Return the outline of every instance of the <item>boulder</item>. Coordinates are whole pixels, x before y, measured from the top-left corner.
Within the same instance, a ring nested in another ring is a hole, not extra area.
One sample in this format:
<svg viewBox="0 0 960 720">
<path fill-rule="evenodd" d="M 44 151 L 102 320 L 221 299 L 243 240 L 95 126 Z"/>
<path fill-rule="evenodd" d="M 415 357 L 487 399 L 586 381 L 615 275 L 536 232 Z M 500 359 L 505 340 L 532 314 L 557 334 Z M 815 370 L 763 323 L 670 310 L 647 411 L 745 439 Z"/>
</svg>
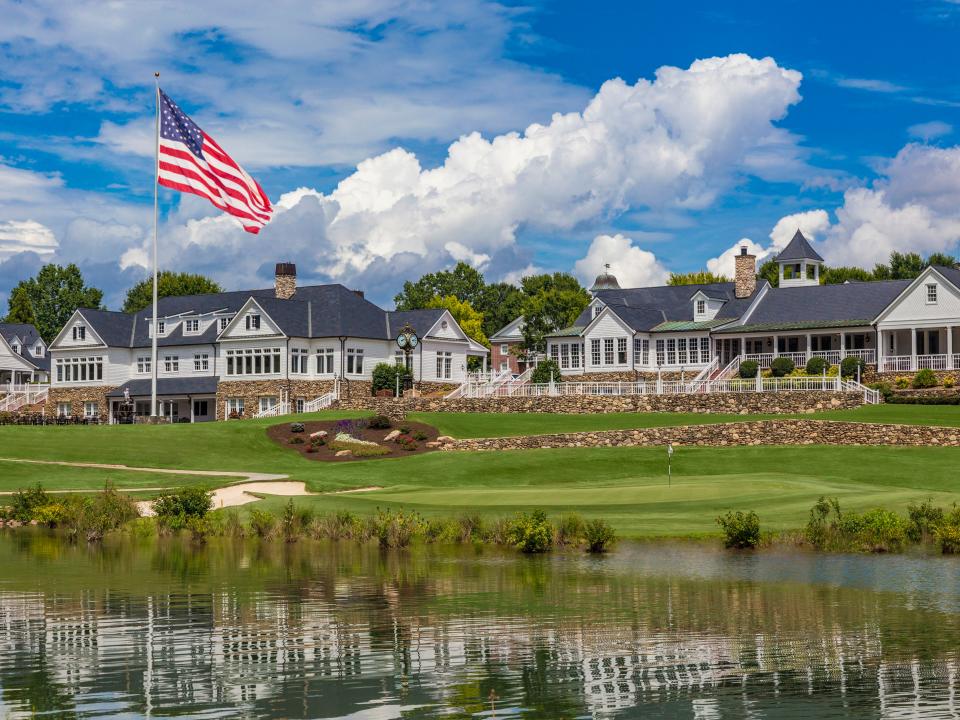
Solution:
<svg viewBox="0 0 960 720">
<path fill-rule="evenodd" d="M 352 457 L 353 455 L 352 451 L 348 449 L 344 449 L 336 452 L 334 457 Z"/>
<path fill-rule="evenodd" d="M 436 448 L 441 446 L 441 443 L 436 441 L 425 442 L 425 447 L 428 448 Z"/>
<path fill-rule="evenodd" d="M 437 442 L 444 443 L 453 443 L 454 441 L 454 437 L 444 435 L 442 436 L 437 437 Z"/>
<path fill-rule="evenodd" d="M 389 442 L 395 440 L 401 433 L 398 429 L 394 429 L 385 436 L 384 439 L 385 442 Z"/>
<path fill-rule="evenodd" d="M 327 431 L 323 430 L 319 430 L 310 434 L 309 436 L 311 439 L 318 438 L 326 438 L 328 435 Z"/>
</svg>

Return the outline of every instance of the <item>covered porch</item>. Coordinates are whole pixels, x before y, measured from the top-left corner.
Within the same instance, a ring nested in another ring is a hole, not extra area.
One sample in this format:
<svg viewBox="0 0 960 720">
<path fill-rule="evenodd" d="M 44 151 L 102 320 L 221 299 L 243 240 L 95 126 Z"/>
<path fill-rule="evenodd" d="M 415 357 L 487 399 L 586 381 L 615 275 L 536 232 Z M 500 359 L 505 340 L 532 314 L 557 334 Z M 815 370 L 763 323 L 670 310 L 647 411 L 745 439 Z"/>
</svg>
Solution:
<svg viewBox="0 0 960 720">
<path fill-rule="evenodd" d="M 7 369 L 0 369 L 0 392 L 4 392 L 9 385 L 21 385 L 29 383 L 42 382 L 46 381 L 46 373 L 41 371 L 33 370 Z"/>
<path fill-rule="evenodd" d="M 216 396 L 217 378 L 159 379 L 157 384 L 158 414 L 169 422 L 208 422 L 216 419 Z M 107 394 L 108 412 L 108 423 L 113 424 L 135 423 L 151 415 L 151 381 L 142 379 L 128 382 Z"/>
<path fill-rule="evenodd" d="M 822 358 L 832 365 L 838 365 L 845 357 L 859 357 L 867 364 L 874 364 L 877 360 L 877 348 L 876 333 L 871 327 L 853 327 L 838 329 L 824 329 L 804 331 L 758 332 L 716 339 L 716 352 L 724 365 L 740 354 L 742 361 L 755 361 L 763 369 L 769 368 L 776 357 L 787 357 L 800 369 L 813 357 Z"/>
<path fill-rule="evenodd" d="M 951 370 L 960 368 L 960 354 L 954 351 L 960 349 L 960 335 L 958 331 L 960 326 L 946 325 L 935 327 L 893 327 L 881 325 L 879 332 L 880 336 L 881 358 L 877 368 L 881 372 L 911 372 L 922 369 L 939 370 Z"/>
</svg>

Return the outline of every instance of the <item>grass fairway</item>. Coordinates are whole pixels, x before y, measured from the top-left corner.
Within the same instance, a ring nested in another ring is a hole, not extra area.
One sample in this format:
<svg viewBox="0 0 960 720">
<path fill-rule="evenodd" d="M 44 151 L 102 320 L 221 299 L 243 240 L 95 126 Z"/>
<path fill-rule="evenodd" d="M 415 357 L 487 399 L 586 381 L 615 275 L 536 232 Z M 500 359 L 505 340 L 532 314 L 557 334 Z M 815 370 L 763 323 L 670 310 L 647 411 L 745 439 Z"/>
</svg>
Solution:
<svg viewBox="0 0 960 720">
<path fill-rule="evenodd" d="M 818 419 L 843 420 L 862 422 L 955 427 L 960 426 L 960 406 L 880 404 L 863 406 L 855 409 L 827 411 L 811 416 Z"/>
<path fill-rule="evenodd" d="M 766 529 L 802 527 L 813 502 L 822 494 L 839 497 L 845 509 L 863 509 L 879 506 L 903 511 L 908 503 L 930 497 L 944 506 L 960 499 L 960 448 L 797 447 L 679 448 L 674 458 L 674 483 L 667 488 L 665 451 L 661 448 L 579 448 L 479 453 L 441 453 L 339 464 L 309 461 L 267 439 L 265 428 L 275 420 L 164 426 L 78 427 L 0 427 L 0 457 L 113 463 L 181 469 L 285 473 L 317 492 L 376 485 L 385 489 L 367 493 L 313 496 L 296 500 L 318 510 L 347 509 L 372 513 L 377 506 L 409 507 L 430 515 L 455 515 L 474 509 L 493 517 L 542 506 L 554 514 L 573 511 L 607 519 L 625 536 L 690 535 L 716 532 L 715 516 L 728 509 L 757 510 Z M 419 415 L 458 435 L 535 433 L 745 419 L 741 416 L 630 414 L 580 415 Z M 138 473 L 1 463 L 0 490 L 14 490 L 40 481 L 46 486 L 99 489 L 108 475 L 117 485 L 147 487 L 177 485 L 176 478 Z M 884 406 L 824 415 L 847 419 L 917 423 L 934 417 L 960 426 L 956 407 Z M 263 505 L 279 509 L 286 499 L 268 498 Z M 310 417 L 344 417 L 347 413 L 335 411 Z"/>
<path fill-rule="evenodd" d="M 139 472 L 111 469 L 85 468 L 0 461 L 0 492 L 9 492 L 41 483 L 47 491 L 67 490 L 72 491 L 100 490 L 108 483 L 118 488 L 129 489 L 140 488 L 175 487 L 185 485 L 201 485 L 212 488 L 224 485 L 229 480 L 222 478 Z M 0 505 L 5 500 L 0 496 Z"/>
</svg>

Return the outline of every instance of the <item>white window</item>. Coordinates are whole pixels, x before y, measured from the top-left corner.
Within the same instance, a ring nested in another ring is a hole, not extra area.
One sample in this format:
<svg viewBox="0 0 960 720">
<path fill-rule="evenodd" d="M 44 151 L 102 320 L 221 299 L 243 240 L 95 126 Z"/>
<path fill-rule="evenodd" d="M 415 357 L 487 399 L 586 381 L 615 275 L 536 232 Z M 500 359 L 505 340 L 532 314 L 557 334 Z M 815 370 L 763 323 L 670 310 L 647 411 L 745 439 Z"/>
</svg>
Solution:
<svg viewBox="0 0 960 720">
<path fill-rule="evenodd" d="M 57 415 L 63 417 L 72 415 L 72 404 L 69 402 L 57 402 Z"/>
<path fill-rule="evenodd" d="M 649 365 L 649 352 L 650 348 L 649 339 L 644 339 L 642 342 L 642 348 L 641 361 L 644 366 Z"/>
<path fill-rule="evenodd" d="M 74 357 L 72 358 L 58 358 L 56 362 L 56 376 L 58 382 L 80 382 L 97 381 L 103 379 L 103 357 Z"/>
<path fill-rule="evenodd" d="M 452 376 L 452 352 L 438 352 L 436 360 L 437 364 L 437 373 L 436 377 L 439 379 L 450 379 Z"/>
<path fill-rule="evenodd" d="M 316 358 L 317 360 L 317 368 L 316 370 L 318 374 L 334 374 L 334 350 L 331 348 L 322 348 L 317 350 Z"/>
<path fill-rule="evenodd" d="M 194 417 L 204 417 L 208 416 L 208 400 L 193 400 L 193 413 Z"/>
<path fill-rule="evenodd" d="M 75 325 L 72 330 L 72 336 L 73 340 L 84 340 L 86 335 L 86 329 L 84 325 Z"/>
<path fill-rule="evenodd" d="M 12 348 L 13 353 L 18 354 L 20 353 L 20 348 L 19 344 L 12 344 L 11 348 Z"/>
<path fill-rule="evenodd" d="M 708 364 L 710 362 L 709 358 L 710 350 L 710 341 L 708 337 L 701 337 L 700 340 L 700 362 L 704 364 Z"/>
<path fill-rule="evenodd" d="M 199 333 L 200 326 L 199 319 L 186 319 L 185 322 L 185 334 L 195 334 Z"/>
<path fill-rule="evenodd" d="M 678 360 L 681 365 L 685 365 L 687 362 L 687 342 L 686 338 L 681 338 L 677 340 L 678 344 Z"/>
<path fill-rule="evenodd" d="M 362 375 L 363 371 L 363 349 L 349 348 L 347 350 L 346 367 L 346 374 Z"/>
<path fill-rule="evenodd" d="M 39 344 L 35 346 L 33 354 L 36 357 L 44 357 L 44 349 L 43 345 Z"/>
<path fill-rule="evenodd" d="M 559 356 L 559 346 L 556 342 L 550 345 L 550 357 L 554 362 L 558 362 Z"/>
<path fill-rule="evenodd" d="M 196 353 L 194 356 L 194 372 L 203 372 L 209 370 L 209 355 L 206 353 Z"/>
<path fill-rule="evenodd" d="M 658 366 L 664 365 L 665 360 L 665 341 L 662 339 L 656 339 L 656 362 Z"/>
<path fill-rule="evenodd" d="M 606 338 L 604 341 L 604 364 L 611 365 L 614 363 L 614 338 Z"/>
<path fill-rule="evenodd" d="M 569 351 L 570 347 L 569 343 L 565 343 L 560 346 L 560 367 L 563 369 L 568 369 L 570 366 L 570 355 Z"/>
<path fill-rule="evenodd" d="M 290 372 L 293 373 L 304 374 L 308 372 L 308 350 L 304 348 L 291 348 L 290 367 Z"/>
<path fill-rule="evenodd" d="M 601 365 L 601 358 L 600 339 L 591 339 L 591 364 L 595 367 Z"/>
<path fill-rule="evenodd" d="M 617 338 L 617 363 L 623 365 L 627 364 L 627 338 Z"/>
<path fill-rule="evenodd" d="M 158 335 L 163 335 L 165 332 L 165 321 L 163 320 L 159 320 L 157 324 L 157 327 Z"/>
<path fill-rule="evenodd" d="M 593 318 L 595 318 L 599 316 L 603 309 L 602 305 L 598 304 L 594 306 L 593 311 Z"/>
<path fill-rule="evenodd" d="M 84 418 L 94 418 L 98 416 L 98 403 L 95 401 L 84 401 Z"/>
<path fill-rule="evenodd" d="M 509 345 L 506 343 L 504 343 L 500 345 L 500 354 L 503 355 L 508 355 L 509 353 Z"/>
<path fill-rule="evenodd" d="M 505 361 L 500 363 L 500 371 L 502 372 L 506 371 L 510 369 L 509 361 Z"/>
<path fill-rule="evenodd" d="M 706 302 L 703 300 L 696 300 L 696 315 L 704 315 L 706 312 Z"/>
<path fill-rule="evenodd" d="M 179 372 L 179 356 L 164 356 L 164 368 L 165 372 L 172 373 Z"/>
<path fill-rule="evenodd" d="M 258 314 L 248 314 L 246 317 L 246 330 L 259 330 L 261 326 L 261 316 Z"/>
<path fill-rule="evenodd" d="M 231 414 L 244 415 L 244 398 L 233 397 L 235 398 L 227 398 L 227 414 L 228 418 Z"/>
<path fill-rule="evenodd" d="M 152 368 L 151 356 L 137 356 L 137 374 L 147 374 L 151 372 Z"/>
<path fill-rule="evenodd" d="M 221 317 L 219 320 L 219 328 L 221 332 L 226 329 L 230 321 L 230 317 Z"/>
<path fill-rule="evenodd" d="M 226 375 L 248 375 L 279 374 L 281 370 L 281 348 L 258 348 L 234 349 L 226 351 Z"/>
<path fill-rule="evenodd" d="M 937 284 L 926 284 L 926 302 L 929 304 L 937 304 Z"/>
<path fill-rule="evenodd" d="M 274 396 L 264 396 L 259 398 L 259 409 L 261 413 L 273 410 L 278 405 L 279 401 L 278 397 Z"/>
<path fill-rule="evenodd" d="M 571 368 L 577 369 L 581 367 L 581 347 L 579 343 L 573 343 L 570 348 L 571 352 Z"/>
<path fill-rule="evenodd" d="M 667 365 L 676 365 L 676 340 L 672 338 L 667 340 Z"/>
</svg>

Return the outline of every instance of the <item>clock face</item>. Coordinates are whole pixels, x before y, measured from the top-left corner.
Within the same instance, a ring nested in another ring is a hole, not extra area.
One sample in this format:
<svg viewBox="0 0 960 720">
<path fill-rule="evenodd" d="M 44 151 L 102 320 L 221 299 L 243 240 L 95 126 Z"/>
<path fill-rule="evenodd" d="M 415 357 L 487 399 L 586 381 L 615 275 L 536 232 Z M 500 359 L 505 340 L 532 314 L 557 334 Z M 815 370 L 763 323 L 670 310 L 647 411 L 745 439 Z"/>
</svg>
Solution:
<svg viewBox="0 0 960 720">
<path fill-rule="evenodd" d="M 411 334 L 409 338 L 410 347 L 413 348 L 417 347 L 418 343 L 419 343 L 419 339 L 415 334 Z"/>
<path fill-rule="evenodd" d="M 405 348 L 407 345 L 408 339 L 405 334 L 401 334 L 396 338 L 397 345 L 401 348 Z"/>
</svg>

